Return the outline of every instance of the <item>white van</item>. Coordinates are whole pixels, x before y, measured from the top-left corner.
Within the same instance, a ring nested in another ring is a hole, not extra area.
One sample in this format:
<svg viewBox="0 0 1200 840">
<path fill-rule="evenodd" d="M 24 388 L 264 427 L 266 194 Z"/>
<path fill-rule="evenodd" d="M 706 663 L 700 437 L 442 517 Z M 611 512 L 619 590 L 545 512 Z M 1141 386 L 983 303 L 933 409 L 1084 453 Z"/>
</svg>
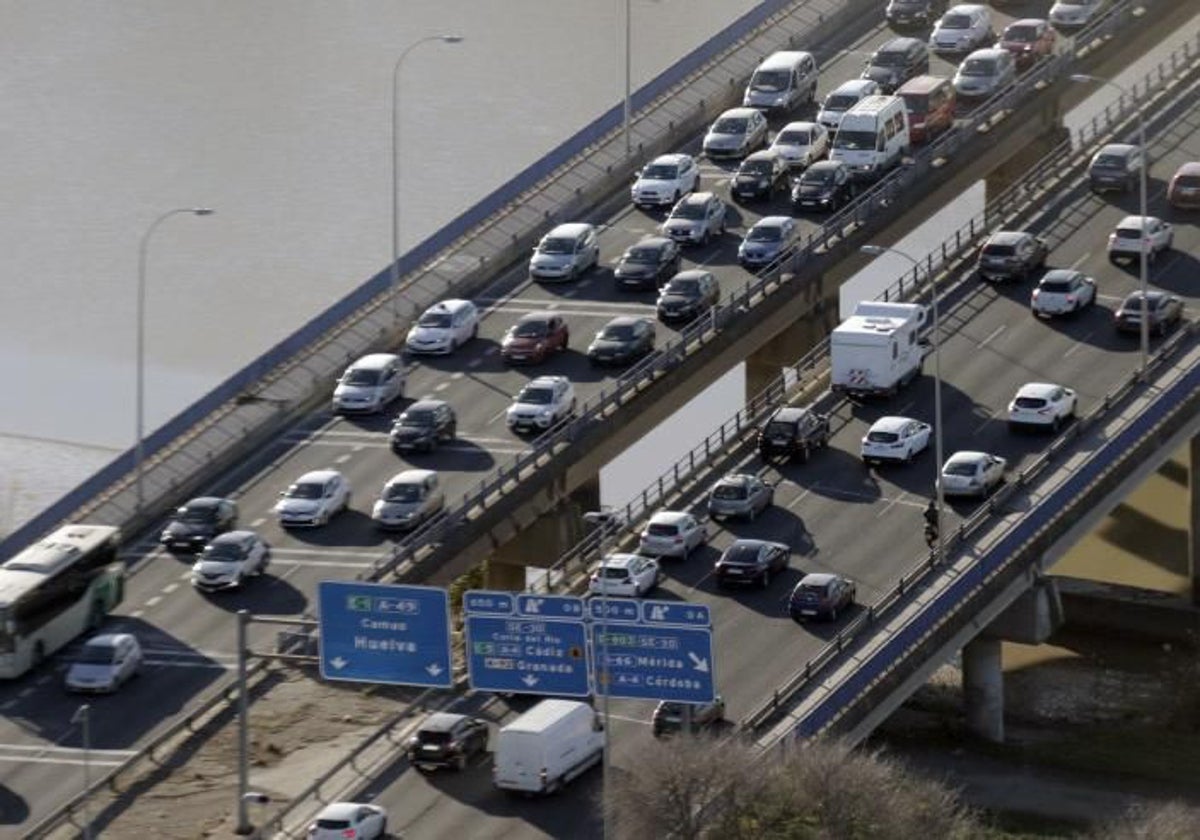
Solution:
<svg viewBox="0 0 1200 840">
<path fill-rule="evenodd" d="M 772 54 L 762 61 L 751 77 L 744 94 L 743 105 L 763 110 L 787 110 L 814 100 L 819 76 L 816 59 L 810 53 L 803 51 L 781 51 Z"/>
<path fill-rule="evenodd" d="M 829 160 L 840 161 L 846 164 L 852 176 L 859 179 L 879 177 L 898 163 L 910 147 L 910 135 L 906 108 L 903 99 L 897 96 L 869 96 L 860 101 L 844 115 L 833 141 Z"/>
<path fill-rule="evenodd" d="M 498 731 L 494 754 L 493 780 L 496 788 L 528 794 L 542 794 L 554 792 L 602 760 L 605 743 L 605 732 L 594 710 L 587 703 L 561 699 L 546 699 Z"/>
</svg>

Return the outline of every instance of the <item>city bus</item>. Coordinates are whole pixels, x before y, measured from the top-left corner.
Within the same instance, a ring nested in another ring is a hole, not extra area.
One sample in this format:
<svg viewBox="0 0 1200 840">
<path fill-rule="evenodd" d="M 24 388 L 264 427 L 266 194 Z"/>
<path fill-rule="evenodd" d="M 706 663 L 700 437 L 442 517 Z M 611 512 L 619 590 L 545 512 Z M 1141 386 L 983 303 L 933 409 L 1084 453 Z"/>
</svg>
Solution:
<svg viewBox="0 0 1200 840">
<path fill-rule="evenodd" d="M 124 566 L 118 561 L 119 531 L 116 527 L 72 524 L 63 527 L 0 564 L 0 678 L 17 678 L 86 631 L 98 628 L 107 614 L 122 601 L 124 586 Z"/>
</svg>

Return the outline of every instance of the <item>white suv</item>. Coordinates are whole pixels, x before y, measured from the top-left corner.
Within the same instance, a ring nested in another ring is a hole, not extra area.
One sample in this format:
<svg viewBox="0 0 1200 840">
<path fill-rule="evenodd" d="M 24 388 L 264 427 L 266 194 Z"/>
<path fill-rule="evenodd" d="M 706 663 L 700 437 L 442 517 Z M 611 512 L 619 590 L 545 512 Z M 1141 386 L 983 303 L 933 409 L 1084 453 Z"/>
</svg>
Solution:
<svg viewBox="0 0 1200 840">
<path fill-rule="evenodd" d="M 453 299 L 440 302 L 427 309 L 407 334 L 406 347 L 411 354 L 451 354 L 460 346 L 477 336 L 479 324 L 479 312 L 473 303 L 466 300 Z"/>
<path fill-rule="evenodd" d="M 311 471 L 303 475 L 280 494 L 282 498 L 273 508 L 282 527 L 305 526 L 319 527 L 327 523 L 334 515 L 348 509 L 350 502 L 350 486 L 340 472 L 331 469 Z"/>
<path fill-rule="evenodd" d="M 1065 422 L 1069 420 L 1075 415 L 1077 404 L 1077 396 L 1074 391 L 1059 385 L 1047 383 L 1027 383 L 1019 389 L 1008 407 L 1008 420 L 1010 427 L 1014 429 L 1024 426 L 1048 427 L 1055 431 Z"/>
<path fill-rule="evenodd" d="M 707 542 L 708 536 L 704 523 L 690 513 L 678 511 L 662 510 L 652 515 L 645 529 L 641 532 L 638 550 L 640 554 L 652 556 L 668 556 L 686 559 L 692 551 Z"/>
<path fill-rule="evenodd" d="M 659 156 L 637 173 L 637 177 L 631 189 L 631 197 L 634 205 L 639 207 L 660 206 L 672 206 L 685 194 L 692 192 L 698 188 L 700 177 L 698 166 L 692 156 L 685 154 L 668 154 Z"/>
<path fill-rule="evenodd" d="M 655 588 L 660 580 L 661 571 L 657 560 L 636 554 L 617 553 L 607 555 L 589 578 L 589 593 L 600 595 L 641 597 Z"/>
<path fill-rule="evenodd" d="M 520 391 L 507 411 L 507 424 L 515 432 L 541 431 L 547 429 L 574 413 L 576 406 L 574 387 L 564 375 L 540 376 L 532 380 Z"/>
<path fill-rule="evenodd" d="M 1137 262 L 1141 251 L 1145 247 L 1148 262 L 1153 262 L 1159 253 L 1171 249 L 1173 242 L 1173 225 L 1158 218 L 1151 216 L 1127 216 L 1120 221 L 1108 239 L 1107 250 L 1109 260 L 1114 263 L 1127 262 Z"/>
<path fill-rule="evenodd" d="M 393 400 L 403 395 L 406 376 L 403 362 L 398 356 L 388 353 L 375 353 L 360 358 L 346 369 L 335 388 L 332 397 L 332 408 L 335 413 L 349 413 L 353 412 L 374 413 L 380 411 Z"/>
</svg>

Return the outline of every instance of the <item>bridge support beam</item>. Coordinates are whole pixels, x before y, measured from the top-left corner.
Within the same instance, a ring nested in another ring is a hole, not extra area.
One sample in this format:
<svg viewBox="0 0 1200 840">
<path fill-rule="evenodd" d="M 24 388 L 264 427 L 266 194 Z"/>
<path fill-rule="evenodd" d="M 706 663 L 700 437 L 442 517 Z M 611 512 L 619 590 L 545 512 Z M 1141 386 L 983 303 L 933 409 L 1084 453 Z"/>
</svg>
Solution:
<svg viewBox="0 0 1200 840">
<path fill-rule="evenodd" d="M 777 334 L 745 359 L 745 399 L 748 401 L 759 394 L 780 376 L 782 368 L 793 364 L 819 344 L 838 325 L 838 300 L 837 285 L 833 286 L 832 297 L 824 298 L 825 278 L 814 278 L 803 293 L 803 297 L 810 302 L 805 315 Z"/>
<path fill-rule="evenodd" d="M 962 675 L 966 725 L 969 732 L 980 739 L 1001 744 L 1004 739 L 1003 698 L 1003 676 L 1000 640 L 980 636 L 968 643 L 962 650 Z"/>
<path fill-rule="evenodd" d="M 1188 557 L 1188 568 L 1191 581 L 1191 604 L 1200 608 L 1200 436 L 1194 436 L 1189 440 L 1188 479 L 1189 500 Z"/>
<path fill-rule="evenodd" d="M 1061 143 L 1070 138 L 1070 131 L 1063 126 L 1059 105 L 1060 97 L 1049 97 L 1050 101 L 1045 106 L 1040 114 L 1043 130 L 1020 147 L 1019 151 L 1005 159 L 989 171 L 985 179 L 985 202 L 989 204 L 1011 186 L 1029 173 L 1030 169 Z"/>
</svg>

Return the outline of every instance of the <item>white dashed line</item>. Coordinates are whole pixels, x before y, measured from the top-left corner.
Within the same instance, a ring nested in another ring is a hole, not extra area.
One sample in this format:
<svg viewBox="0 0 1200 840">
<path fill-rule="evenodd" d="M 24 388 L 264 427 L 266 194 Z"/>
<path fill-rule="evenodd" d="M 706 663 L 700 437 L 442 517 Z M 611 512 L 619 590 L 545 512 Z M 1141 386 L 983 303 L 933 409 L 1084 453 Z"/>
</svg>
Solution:
<svg viewBox="0 0 1200 840">
<path fill-rule="evenodd" d="M 162 593 L 165 595 L 172 593 L 178 589 L 180 585 L 179 583 L 171 583 L 163 587 Z"/>
<path fill-rule="evenodd" d="M 978 343 L 978 347 L 982 348 L 989 344 L 994 339 L 1002 333 L 1006 329 L 1006 325 L 1002 324 L 980 342 Z"/>
<path fill-rule="evenodd" d="M 340 456 L 334 459 L 336 464 L 341 464 L 346 462 L 351 459 L 351 455 L 348 453 Z"/>
<path fill-rule="evenodd" d="M 250 523 L 251 528 L 256 528 L 262 525 L 266 521 L 266 517 L 259 517 Z"/>
<path fill-rule="evenodd" d="M 136 619 L 140 618 L 144 615 L 144 611 L 139 609 L 131 613 L 129 617 Z"/>
<path fill-rule="evenodd" d="M 452 380 L 458 380 L 463 378 L 465 374 L 461 371 L 457 371 L 453 373 L 448 377 Z M 472 361 L 479 361 L 476 359 Z"/>
<path fill-rule="evenodd" d="M 156 606 L 162 600 L 162 596 L 153 596 L 145 601 L 145 607 L 150 608 Z"/>
<path fill-rule="evenodd" d="M 440 393 L 449 387 L 450 383 L 448 382 L 442 382 L 435 386 L 434 390 L 436 393 Z"/>
<path fill-rule="evenodd" d="M 1078 269 L 1078 267 L 1091 257 L 1091 252 L 1086 252 L 1073 262 L 1070 267 L 1072 269 Z"/>
</svg>

